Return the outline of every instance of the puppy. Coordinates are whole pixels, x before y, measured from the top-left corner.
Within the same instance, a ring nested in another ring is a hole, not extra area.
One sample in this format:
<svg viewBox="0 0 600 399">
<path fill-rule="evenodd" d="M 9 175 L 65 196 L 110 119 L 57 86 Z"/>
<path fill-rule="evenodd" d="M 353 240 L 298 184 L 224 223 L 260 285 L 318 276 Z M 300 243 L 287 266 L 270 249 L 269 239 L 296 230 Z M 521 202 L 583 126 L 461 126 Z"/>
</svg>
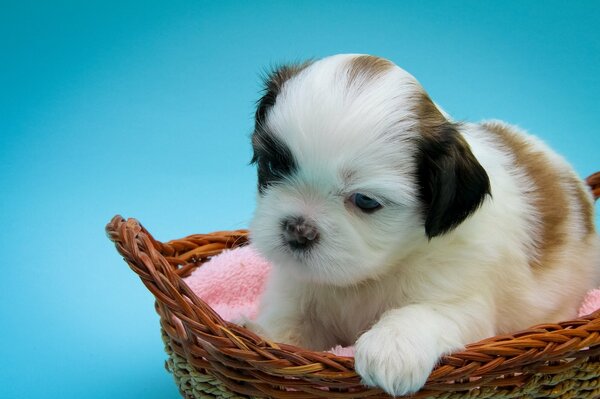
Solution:
<svg viewBox="0 0 600 399">
<path fill-rule="evenodd" d="M 411 393 L 421 389 L 439 357 L 486 337 L 522 329 L 537 323 L 573 318 L 585 291 L 599 284 L 600 249 L 595 231 L 592 195 L 566 162 L 539 140 L 503 122 L 455 123 L 436 106 L 414 77 L 385 59 L 363 55 L 338 55 L 310 63 L 279 68 L 267 76 L 264 96 L 258 102 L 252 143 L 258 174 L 258 201 L 251 227 L 251 243 L 274 265 L 256 322 L 251 327 L 275 341 L 290 343 L 315 350 L 326 350 L 336 345 L 356 345 L 355 367 L 366 385 L 377 386 L 394 396 Z"/>
</svg>

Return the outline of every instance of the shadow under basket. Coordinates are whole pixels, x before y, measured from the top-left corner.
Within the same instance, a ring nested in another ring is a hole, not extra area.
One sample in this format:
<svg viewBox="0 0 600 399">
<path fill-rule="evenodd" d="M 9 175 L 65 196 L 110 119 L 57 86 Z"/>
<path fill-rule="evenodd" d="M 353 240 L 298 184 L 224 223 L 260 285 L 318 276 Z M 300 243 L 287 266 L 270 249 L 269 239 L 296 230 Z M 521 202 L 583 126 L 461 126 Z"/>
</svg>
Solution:
<svg viewBox="0 0 600 399">
<path fill-rule="evenodd" d="M 158 241 L 135 220 L 115 216 L 106 227 L 108 236 L 124 259 L 156 299 L 155 306 L 160 318 L 162 335 L 169 358 L 166 364 L 184 398 L 286 398 L 291 399 L 314 398 L 390 398 L 382 390 L 363 386 L 354 370 L 354 359 L 325 352 L 316 352 L 289 345 L 269 341 L 240 326 L 225 321 L 211 308 L 194 294 L 182 279 L 206 261 L 224 250 L 247 244 L 247 230 L 229 231 L 193 235 L 164 243 Z M 424 388 L 410 397 L 420 398 L 600 398 L 600 310 L 588 316 L 569 321 L 540 325 L 514 334 L 497 336 L 466 346 L 465 350 L 443 357 L 431 374 Z M 600 173 L 587 179 L 597 199 L 600 194 Z"/>
</svg>

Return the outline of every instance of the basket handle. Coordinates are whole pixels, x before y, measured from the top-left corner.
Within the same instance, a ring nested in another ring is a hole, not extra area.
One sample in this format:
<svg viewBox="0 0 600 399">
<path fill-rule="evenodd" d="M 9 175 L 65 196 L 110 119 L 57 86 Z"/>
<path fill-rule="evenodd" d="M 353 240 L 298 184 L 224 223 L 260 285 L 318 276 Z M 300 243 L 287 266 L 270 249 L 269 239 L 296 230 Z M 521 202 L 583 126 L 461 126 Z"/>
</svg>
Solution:
<svg viewBox="0 0 600 399">
<path fill-rule="evenodd" d="M 596 172 L 588 177 L 586 180 L 587 183 L 590 187 L 592 191 L 595 200 L 597 200 L 600 196 L 600 172 Z"/>
<path fill-rule="evenodd" d="M 161 252 L 171 250 L 168 243 L 164 244 L 154 239 L 150 233 L 135 219 L 131 218 L 126 220 L 117 214 L 106 226 L 106 232 L 109 239 L 115 244 L 116 248 L 130 267 L 140 278 L 149 291 L 154 295 L 157 301 L 157 306 L 165 308 L 163 314 L 170 314 L 181 320 L 185 320 L 202 324 L 208 328 L 212 334 L 223 337 L 224 333 L 221 327 L 225 325 L 225 321 L 211 308 L 203 301 L 199 299 L 178 274 L 175 268 L 165 258 Z"/>
</svg>

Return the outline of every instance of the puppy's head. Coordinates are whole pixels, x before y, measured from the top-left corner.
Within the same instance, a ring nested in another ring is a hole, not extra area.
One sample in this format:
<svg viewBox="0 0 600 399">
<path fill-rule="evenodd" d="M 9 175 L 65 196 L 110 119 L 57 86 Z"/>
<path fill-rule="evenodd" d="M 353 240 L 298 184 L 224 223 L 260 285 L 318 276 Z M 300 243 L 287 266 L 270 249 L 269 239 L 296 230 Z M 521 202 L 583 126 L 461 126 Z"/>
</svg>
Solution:
<svg viewBox="0 0 600 399">
<path fill-rule="evenodd" d="M 278 68 L 266 80 L 265 93 L 258 104 L 252 141 L 254 153 L 253 160 L 258 170 L 258 204 L 251 227 L 251 240 L 258 250 L 278 267 L 286 269 L 299 278 L 321 283 L 348 285 L 376 277 L 429 240 L 453 230 L 475 211 L 489 191 L 488 177 L 453 123 L 446 119 L 411 75 L 384 59 L 360 55 L 337 55 L 316 62 Z"/>
</svg>

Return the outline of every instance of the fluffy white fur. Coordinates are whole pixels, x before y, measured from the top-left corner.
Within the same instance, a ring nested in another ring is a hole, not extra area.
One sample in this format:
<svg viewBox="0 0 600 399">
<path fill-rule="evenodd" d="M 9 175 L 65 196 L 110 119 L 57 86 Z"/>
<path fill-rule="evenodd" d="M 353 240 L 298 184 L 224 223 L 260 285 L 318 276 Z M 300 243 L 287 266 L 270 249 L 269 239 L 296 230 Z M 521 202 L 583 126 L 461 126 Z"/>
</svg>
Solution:
<svg viewBox="0 0 600 399">
<path fill-rule="evenodd" d="M 249 325 L 272 339 L 318 350 L 356 343 L 355 367 L 366 385 L 378 386 L 394 396 L 419 391 L 440 356 L 460 349 L 470 342 L 544 322 L 572 318 L 585 292 L 598 284 L 600 259 L 597 235 L 583 229 L 590 216 L 581 209 L 593 201 L 588 193 L 582 206 L 572 187 L 561 187 L 570 204 L 565 210 L 564 240 L 551 265 L 536 269 L 530 265 L 532 257 L 541 257 L 539 242 L 542 212 L 532 202 L 536 187 L 534 179 L 486 127 L 490 124 L 458 124 L 460 134 L 489 177 L 491 193 L 467 219 L 444 234 L 427 237 L 416 172 L 416 139 L 420 136 L 418 115 L 414 113 L 416 99 L 425 91 L 411 75 L 394 65 L 382 73 L 358 75 L 349 85 L 347 70 L 357 55 L 338 55 L 314 62 L 285 81 L 260 125 L 288 147 L 298 167 L 260 193 L 250 236 L 255 247 L 275 265 L 255 324 Z M 291 215 L 301 215 L 315 225 L 319 232 L 319 242 L 306 253 L 291 250 L 282 239 L 281 221 Z M 568 177 L 574 174 L 565 161 L 532 136 L 507 125 L 493 125 L 509 129 L 545 155 L 549 165 Z M 364 213 L 348 199 L 357 192 L 380 201 L 382 208 L 370 214 Z"/>
</svg>

